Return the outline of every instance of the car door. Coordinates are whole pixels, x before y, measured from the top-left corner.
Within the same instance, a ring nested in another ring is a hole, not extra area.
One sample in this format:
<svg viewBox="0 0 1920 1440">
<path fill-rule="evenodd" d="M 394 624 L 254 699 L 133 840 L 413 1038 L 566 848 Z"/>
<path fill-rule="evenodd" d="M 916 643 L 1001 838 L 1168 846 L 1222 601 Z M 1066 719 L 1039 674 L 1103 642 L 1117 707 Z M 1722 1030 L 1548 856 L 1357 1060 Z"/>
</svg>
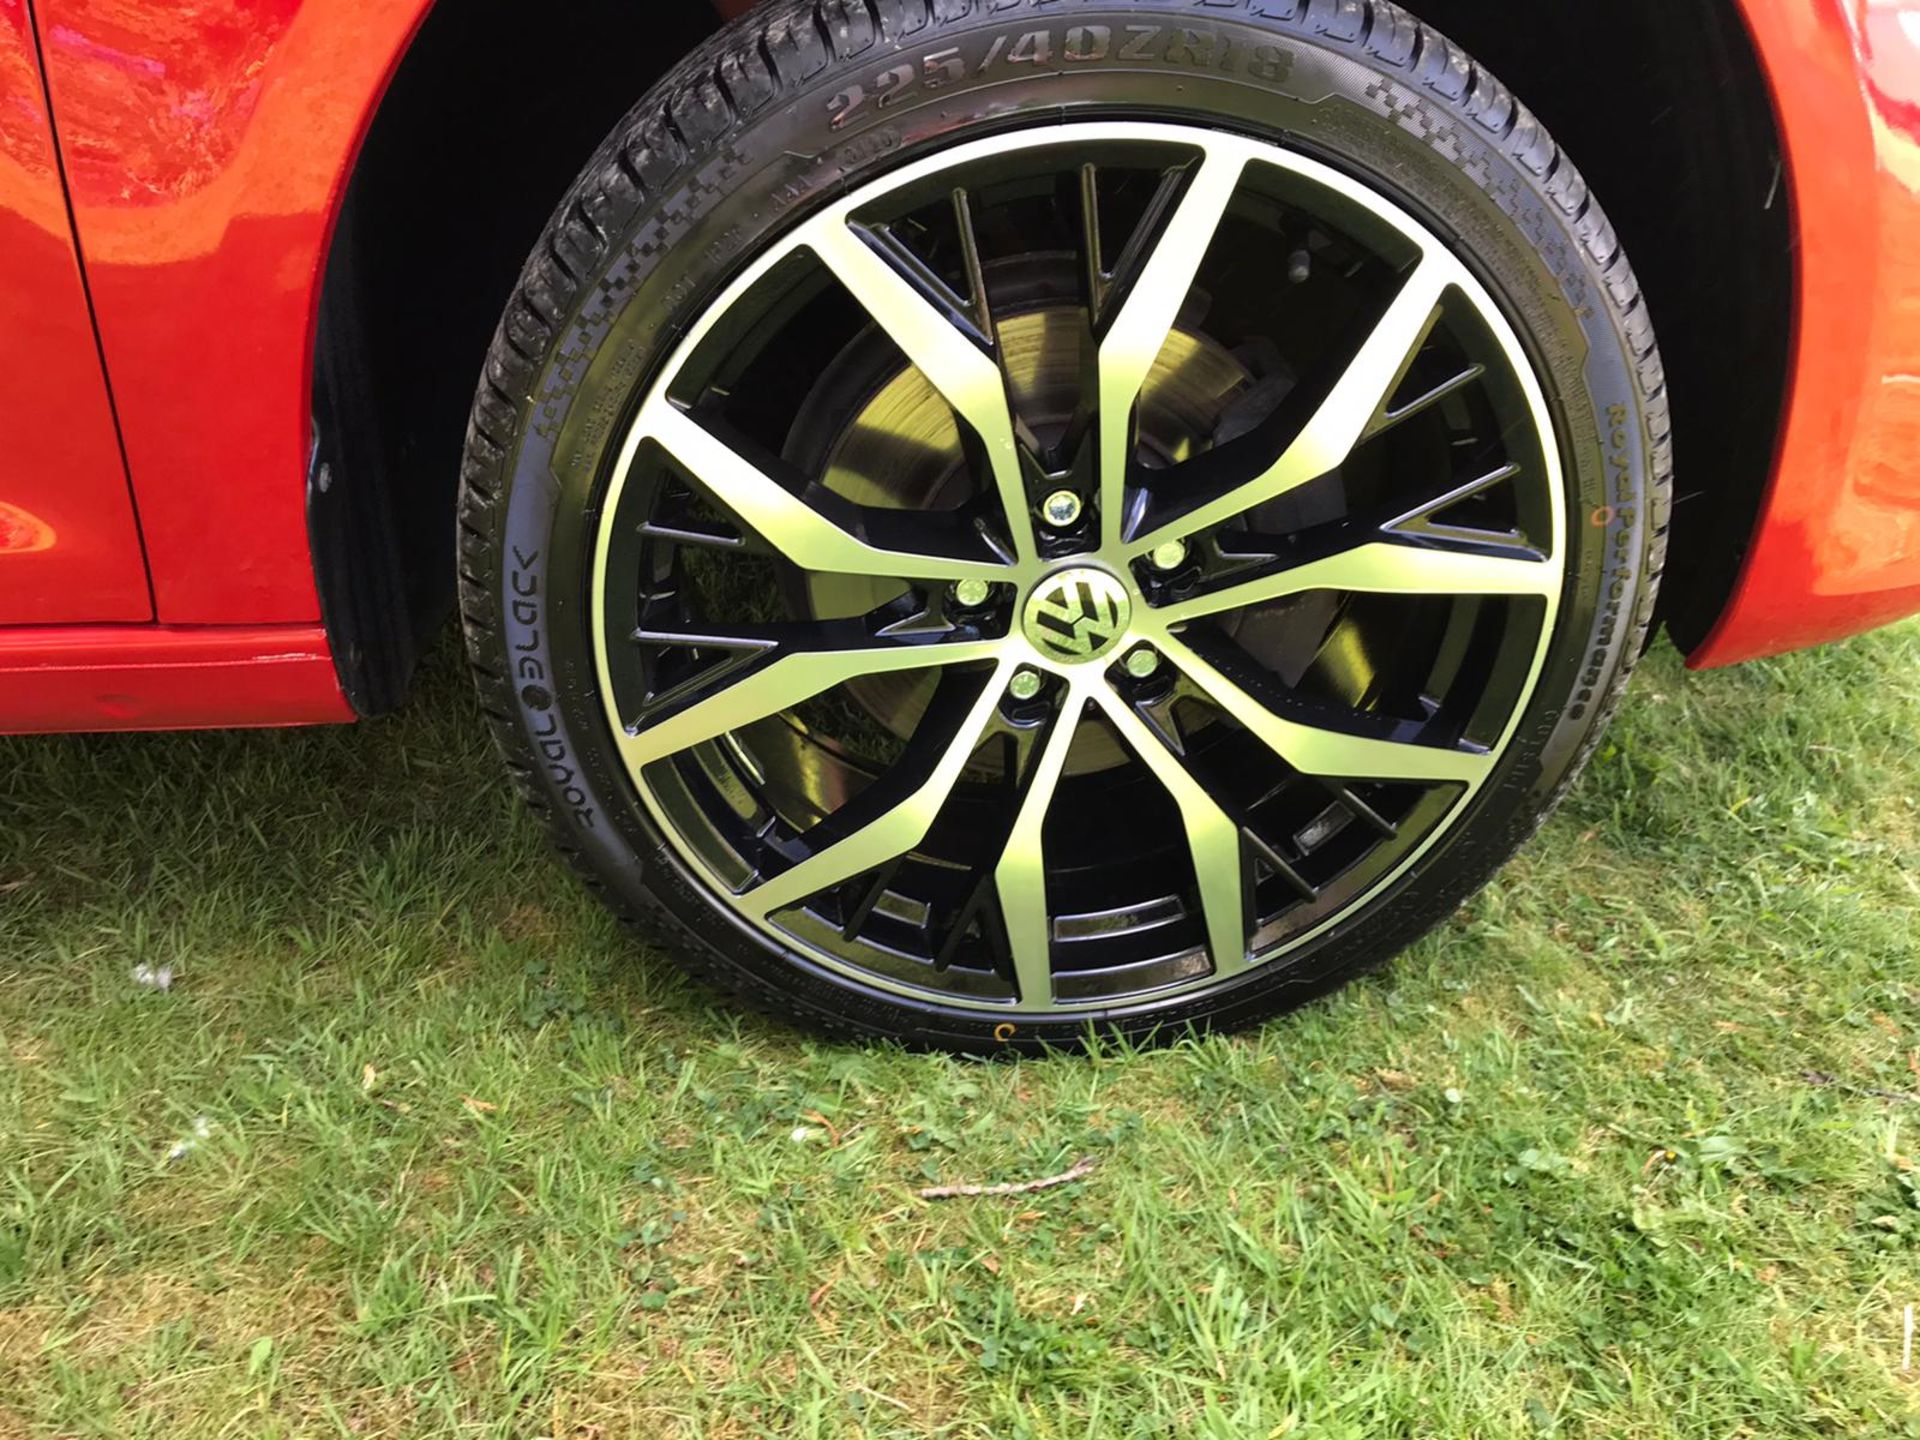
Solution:
<svg viewBox="0 0 1920 1440">
<path fill-rule="evenodd" d="M 0 202 L 0 524 L 0 626 L 151 621 L 153 617 L 146 565 L 69 215 L 28 0 L 0 0 Z"/>
</svg>

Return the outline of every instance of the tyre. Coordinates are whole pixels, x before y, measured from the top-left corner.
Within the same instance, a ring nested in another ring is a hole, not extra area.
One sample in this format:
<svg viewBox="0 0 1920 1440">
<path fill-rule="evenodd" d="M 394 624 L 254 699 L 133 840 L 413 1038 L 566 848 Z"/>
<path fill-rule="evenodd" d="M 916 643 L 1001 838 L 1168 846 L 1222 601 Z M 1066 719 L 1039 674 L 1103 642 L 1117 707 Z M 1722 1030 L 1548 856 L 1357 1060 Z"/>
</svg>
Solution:
<svg viewBox="0 0 1920 1440">
<path fill-rule="evenodd" d="M 1590 753 L 1644 644 L 1664 548 L 1671 470 L 1662 369 L 1630 265 L 1580 177 L 1525 108 L 1458 49 L 1384 0 L 1093 0 L 1070 7 L 1002 0 L 772 0 L 694 53 L 623 121 L 560 205 L 501 322 L 472 416 L 461 513 L 462 604 L 473 669 L 520 789 L 590 885 L 685 969 L 746 1004 L 839 1036 L 883 1036 L 967 1053 L 1075 1045 L 1096 1031 L 1155 1038 L 1261 1020 L 1389 958 L 1455 910 L 1536 830 Z"/>
</svg>

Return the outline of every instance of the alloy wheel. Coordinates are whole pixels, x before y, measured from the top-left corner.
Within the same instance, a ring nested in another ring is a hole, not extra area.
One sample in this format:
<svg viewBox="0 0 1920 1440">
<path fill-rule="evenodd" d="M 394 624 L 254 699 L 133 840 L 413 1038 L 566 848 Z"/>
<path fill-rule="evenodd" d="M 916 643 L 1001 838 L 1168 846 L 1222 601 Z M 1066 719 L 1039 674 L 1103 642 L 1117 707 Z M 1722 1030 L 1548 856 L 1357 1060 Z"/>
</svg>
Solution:
<svg viewBox="0 0 1920 1440">
<path fill-rule="evenodd" d="M 1439 235 L 1390 197 L 1307 155 L 1232 133 L 1168 123 L 1078 121 L 1001 134 L 919 159 L 835 201 L 773 244 L 715 298 L 642 393 L 601 506 L 591 582 L 595 660 L 608 722 L 634 791 L 708 901 L 738 924 L 845 984 L 992 1013 L 1068 1018 L 1152 1007 L 1271 967 L 1391 887 L 1489 787 L 1536 686 L 1562 600 L 1567 506 L 1553 421 L 1523 345 L 1487 289 Z"/>
</svg>

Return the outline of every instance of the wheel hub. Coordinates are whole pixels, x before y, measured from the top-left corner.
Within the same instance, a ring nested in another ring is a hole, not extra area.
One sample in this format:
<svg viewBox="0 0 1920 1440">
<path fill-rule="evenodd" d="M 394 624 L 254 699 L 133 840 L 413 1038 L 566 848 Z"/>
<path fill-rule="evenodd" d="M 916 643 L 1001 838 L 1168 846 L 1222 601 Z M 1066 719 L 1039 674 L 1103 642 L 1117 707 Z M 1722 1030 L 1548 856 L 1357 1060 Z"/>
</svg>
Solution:
<svg viewBox="0 0 1920 1440">
<path fill-rule="evenodd" d="M 1075 566 L 1052 573 L 1033 589 L 1022 614 L 1025 637 L 1043 655 L 1062 664 L 1077 665 L 1099 660 L 1113 651 L 1123 640 L 1132 622 L 1132 603 L 1125 584 L 1107 570 L 1090 566 Z"/>
<path fill-rule="evenodd" d="M 937 510 L 951 503 L 966 474 L 966 450 L 949 404 L 924 374 L 887 353 L 858 343 L 836 360 L 809 395 L 801 441 L 788 447 L 796 459 L 819 466 L 827 490 L 863 505 L 913 511 Z M 1000 319 L 998 337 L 1010 405 L 1040 434 L 1055 436 L 1068 425 L 1078 394 L 1082 313 L 1062 297 L 1077 294 L 1076 272 L 1056 258 L 998 266 L 994 283 L 1025 306 Z M 1139 444 L 1157 463 L 1169 464 L 1192 455 L 1218 430 L 1224 410 L 1254 382 L 1242 360 L 1205 335 L 1175 328 L 1141 387 Z M 911 673 L 862 677 L 848 691 L 871 718 L 899 739 L 912 735 L 934 687 L 933 676 Z M 886 600 L 898 587 L 883 578 L 816 572 L 805 577 L 807 607 L 813 615 L 865 613 Z M 1089 727 L 1077 740 L 1066 771 L 1070 776 L 1105 771 L 1123 763 L 1123 751 L 1105 731 Z M 837 428 L 821 424 L 821 417 L 849 413 Z M 977 768 L 991 773 L 998 762 L 986 756 Z M 1080 517 L 1077 510 L 1058 523 L 1070 525 Z"/>
</svg>

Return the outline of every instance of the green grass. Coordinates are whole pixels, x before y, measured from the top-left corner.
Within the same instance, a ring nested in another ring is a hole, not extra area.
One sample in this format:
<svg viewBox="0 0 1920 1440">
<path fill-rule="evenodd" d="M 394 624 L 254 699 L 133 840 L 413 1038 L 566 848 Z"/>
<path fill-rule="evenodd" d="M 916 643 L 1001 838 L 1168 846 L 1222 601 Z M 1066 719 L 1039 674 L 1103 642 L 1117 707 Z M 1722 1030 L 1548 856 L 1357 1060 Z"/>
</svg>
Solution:
<svg viewBox="0 0 1920 1440">
<path fill-rule="evenodd" d="M 817 1044 L 723 1010 L 630 944 L 548 857 L 512 802 L 449 660 L 403 719 L 334 733 L 0 741 L 0 1436 L 593 1436 L 1394 1437 L 1920 1435 L 1920 1394 L 1901 1366 L 1904 1307 L 1920 1300 L 1920 1105 L 1868 1093 L 1920 1091 L 1920 627 L 1816 654 L 1698 677 L 1660 651 L 1578 795 L 1510 875 L 1392 971 L 1250 1037 L 996 1066 Z M 1103 1162 L 1087 1183 L 1026 1198 L 919 1202 L 923 1183 L 1041 1177 L 1091 1153 Z M 133 984 L 136 963 L 177 967 L 166 994 Z"/>
</svg>

